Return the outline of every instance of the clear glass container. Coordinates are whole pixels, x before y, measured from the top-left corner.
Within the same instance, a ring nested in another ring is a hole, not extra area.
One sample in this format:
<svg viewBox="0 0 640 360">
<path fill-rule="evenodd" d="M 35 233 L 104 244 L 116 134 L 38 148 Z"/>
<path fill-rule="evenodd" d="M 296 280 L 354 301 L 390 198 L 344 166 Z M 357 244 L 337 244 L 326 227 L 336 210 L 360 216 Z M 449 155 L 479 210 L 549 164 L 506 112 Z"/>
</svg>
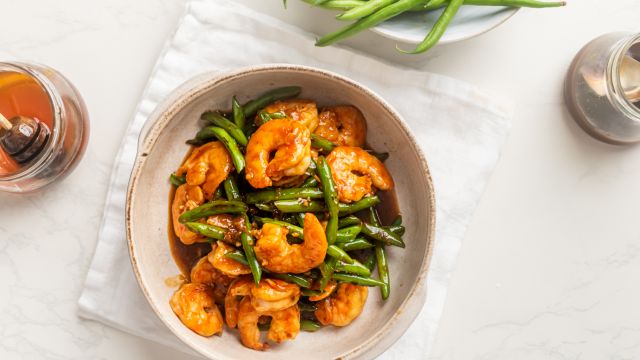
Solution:
<svg viewBox="0 0 640 360">
<path fill-rule="evenodd" d="M 34 191 L 63 178 L 75 168 L 85 151 L 89 134 L 89 122 L 86 107 L 78 91 L 63 75 L 51 68 L 37 64 L 0 62 L 0 112 L 7 118 L 22 116 L 37 118 L 50 128 L 50 136 L 42 151 L 34 158 L 25 164 L 19 165 L 0 148 L 0 191 L 22 193 Z"/>
<path fill-rule="evenodd" d="M 622 33 L 610 33 L 597 38 L 586 44 L 576 56 L 568 72 L 565 84 L 565 98 L 568 108 L 578 124 L 588 133 L 597 139 L 612 144 L 628 144 L 640 142 L 640 34 Z"/>
</svg>

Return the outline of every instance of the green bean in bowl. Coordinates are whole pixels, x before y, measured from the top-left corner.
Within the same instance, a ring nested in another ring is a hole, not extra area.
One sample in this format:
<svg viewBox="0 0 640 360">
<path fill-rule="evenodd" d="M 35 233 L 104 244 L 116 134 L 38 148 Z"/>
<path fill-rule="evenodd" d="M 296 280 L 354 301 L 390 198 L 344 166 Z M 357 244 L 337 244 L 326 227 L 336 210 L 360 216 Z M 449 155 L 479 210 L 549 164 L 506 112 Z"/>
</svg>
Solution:
<svg viewBox="0 0 640 360">
<path fill-rule="evenodd" d="M 170 301 L 171 308 L 185 326 L 201 336 L 208 337 L 222 332 L 225 323 L 231 330 L 237 327 L 242 345 L 255 350 L 266 350 L 270 343 L 260 341 L 260 331 L 267 331 L 266 338 L 275 343 L 294 339 L 300 330 L 314 332 L 328 326 L 347 326 L 358 318 L 364 308 L 370 287 L 376 288 L 385 301 L 392 291 L 387 254 L 391 247 L 404 248 L 402 219 L 395 200 L 394 181 L 383 162 L 388 156 L 366 148 L 367 123 L 363 115 L 356 106 L 339 104 L 319 108 L 314 100 L 296 98 L 301 92 L 301 87 L 289 86 L 273 90 L 242 105 L 235 97 L 229 99 L 230 112 L 212 109 L 202 114 L 203 127 L 188 142 L 191 146 L 185 159 L 175 172 L 167 175 L 172 185 L 170 212 L 170 240 L 175 260 L 188 279 L 173 295 Z"/>
</svg>

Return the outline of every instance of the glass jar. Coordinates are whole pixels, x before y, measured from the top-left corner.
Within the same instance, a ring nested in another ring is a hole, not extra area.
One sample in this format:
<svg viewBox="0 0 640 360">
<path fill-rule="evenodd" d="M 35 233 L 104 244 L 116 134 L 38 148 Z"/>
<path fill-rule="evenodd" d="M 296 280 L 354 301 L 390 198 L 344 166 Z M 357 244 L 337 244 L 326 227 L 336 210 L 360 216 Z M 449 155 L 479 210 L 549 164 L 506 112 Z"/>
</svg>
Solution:
<svg viewBox="0 0 640 360">
<path fill-rule="evenodd" d="M 63 75 L 51 68 L 37 64 L 0 62 L 0 112 L 7 118 L 22 116 L 37 118 L 49 127 L 50 135 L 44 147 L 37 156 L 25 164 L 19 165 L 0 148 L 0 191 L 22 193 L 34 191 L 66 176 L 75 168 L 85 151 L 89 134 L 89 123 L 86 107 L 78 91 Z"/>
<path fill-rule="evenodd" d="M 568 108 L 578 124 L 588 133 L 597 139 L 612 144 L 627 144 L 640 142 L 640 34 L 622 33 L 610 33 L 597 38 L 588 43 L 576 56 L 569 70 L 565 84 L 565 98 Z"/>
</svg>

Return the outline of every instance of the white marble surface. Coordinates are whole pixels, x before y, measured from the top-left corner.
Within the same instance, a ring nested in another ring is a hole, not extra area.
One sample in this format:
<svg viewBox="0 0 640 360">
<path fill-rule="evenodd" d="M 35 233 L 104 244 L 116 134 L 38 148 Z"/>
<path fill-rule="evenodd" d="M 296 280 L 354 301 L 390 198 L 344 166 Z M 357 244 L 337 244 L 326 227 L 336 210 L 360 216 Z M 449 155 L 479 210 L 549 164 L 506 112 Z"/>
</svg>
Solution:
<svg viewBox="0 0 640 360">
<path fill-rule="evenodd" d="M 441 327 L 430 360 L 473 359 L 631 359 L 640 357 L 640 249 L 640 190 L 640 147 L 617 147 L 601 144 L 585 136 L 569 118 L 561 98 L 561 81 L 570 60 L 582 44 L 601 33 L 618 30 L 639 31 L 640 17 L 636 0 L 570 0 L 568 8 L 551 10 L 523 10 L 501 27 L 476 39 L 438 48 L 424 56 L 408 57 L 394 53 L 393 43 L 368 33 L 348 43 L 392 61 L 472 82 L 515 106 L 516 114 L 511 136 L 467 235 L 451 285 Z M 85 159 L 68 179 L 38 194 L 26 196 L 0 195 L 0 359 L 188 359 L 192 357 L 76 317 L 76 302 L 93 250 L 109 173 L 119 141 L 165 38 L 171 33 L 182 10 L 183 0 L 56 0 L 1 0 L 4 9 L 11 9 L 0 21 L 0 58 L 39 61 L 59 69 L 73 81 L 84 96 L 91 113 L 92 136 Z M 325 32 L 337 25 L 330 15 L 291 0 L 289 11 L 283 11 L 279 0 L 237 0 L 316 32 Z"/>
</svg>

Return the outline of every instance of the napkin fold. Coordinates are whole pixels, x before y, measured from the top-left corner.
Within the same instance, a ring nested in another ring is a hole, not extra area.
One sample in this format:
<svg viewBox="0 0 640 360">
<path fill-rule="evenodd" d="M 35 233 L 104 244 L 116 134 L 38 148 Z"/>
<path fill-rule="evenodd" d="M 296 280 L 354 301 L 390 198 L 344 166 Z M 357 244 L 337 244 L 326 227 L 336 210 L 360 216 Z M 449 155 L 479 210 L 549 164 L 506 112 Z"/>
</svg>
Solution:
<svg viewBox="0 0 640 360">
<path fill-rule="evenodd" d="M 181 83 L 202 72 L 231 70 L 238 67 L 267 63 L 287 63 L 308 65 L 330 70 L 349 77 L 375 90 L 401 113 L 415 134 L 426 155 L 436 189 L 436 241 L 427 281 L 427 298 L 423 310 L 409 329 L 381 358 L 386 359 L 425 359 L 433 342 L 446 297 L 448 283 L 467 226 L 498 158 L 510 126 L 509 112 L 470 85 L 450 78 L 391 65 L 341 47 L 315 48 L 313 35 L 228 0 L 192 0 L 187 4 L 186 11 L 172 39 L 168 41 L 155 67 L 115 161 L 96 249 L 79 302 L 79 316 L 98 321 L 119 329 L 187 352 L 192 352 L 173 335 L 155 315 L 138 286 L 129 261 L 124 223 L 127 184 L 136 154 L 136 145 L 141 128 L 156 105 Z"/>
</svg>

